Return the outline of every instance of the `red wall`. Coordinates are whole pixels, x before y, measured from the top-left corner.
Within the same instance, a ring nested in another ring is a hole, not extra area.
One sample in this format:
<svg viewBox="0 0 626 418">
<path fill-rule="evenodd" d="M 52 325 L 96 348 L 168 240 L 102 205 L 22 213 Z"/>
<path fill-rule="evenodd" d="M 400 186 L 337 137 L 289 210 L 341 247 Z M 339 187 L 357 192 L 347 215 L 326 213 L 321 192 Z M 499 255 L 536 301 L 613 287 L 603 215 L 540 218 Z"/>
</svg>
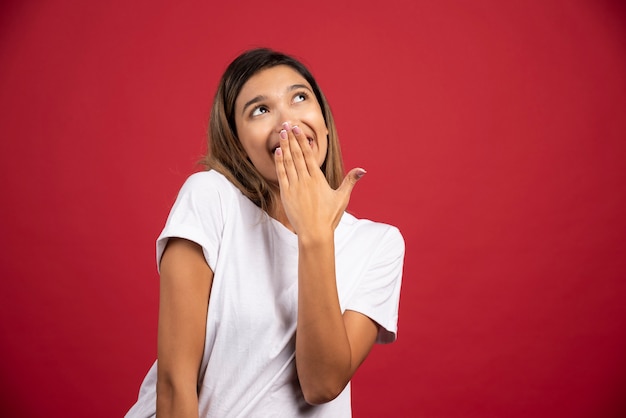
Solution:
<svg viewBox="0 0 626 418">
<path fill-rule="evenodd" d="M 3 2 L 0 8 L 0 176 L 1 182 L 0 415 L 15 417 L 120 417 L 135 399 L 140 382 L 156 353 L 157 278 L 153 245 L 181 183 L 204 151 L 208 112 L 218 79 L 228 62 L 246 48 L 262 45 L 293 53 L 310 66 L 333 105 L 348 167 L 363 166 L 369 171 L 354 191 L 350 209 L 358 215 L 398 225 L 406 238 L 407 250 L 398 343 L 376 348 L 353 382 L 355 417 L 617 417 L 626 414 L 626 15 L 620 2 L 586 0 L 509 2 L 483 1 L 288 2 L 96 1 Z"/>
</svg>

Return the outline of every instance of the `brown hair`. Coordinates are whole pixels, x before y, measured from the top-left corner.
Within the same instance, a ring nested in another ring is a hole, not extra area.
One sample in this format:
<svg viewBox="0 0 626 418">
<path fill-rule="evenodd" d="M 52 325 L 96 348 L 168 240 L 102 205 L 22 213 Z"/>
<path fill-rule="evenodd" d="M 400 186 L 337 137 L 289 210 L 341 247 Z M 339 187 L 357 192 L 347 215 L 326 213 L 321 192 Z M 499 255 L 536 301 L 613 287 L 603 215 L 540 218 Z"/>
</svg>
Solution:
<svg viewBox="0 0 626 418">
<path fill-rule="evenodd" d="M 343 166 L 336 128 L 330 107 L 313 76 L 305 66 L 293 57 L 265 48 L 259 48 L 245 52 L 237 57 L 227 68 L 222 77 L 215 96 L 210 117 L 208 139 L 208 152 L 203 161 L 207 169 L 213 169 L 223 174 L 247 197 L 266 212 L 272 208 L 274 203 L 269 183 L 263 178 L 248 158 L 237 136 L 234 112 L 236 100 L 243 86 L 250 78 L 261 70 L 281 65 L 289 66 L 302 75 L 311 86 L 319 104 L 328 130 L 328 148 L 325 160 L 321 167 L 330 186 L 334 189 L 338 188 L 344 178 Z"/>
</svg>

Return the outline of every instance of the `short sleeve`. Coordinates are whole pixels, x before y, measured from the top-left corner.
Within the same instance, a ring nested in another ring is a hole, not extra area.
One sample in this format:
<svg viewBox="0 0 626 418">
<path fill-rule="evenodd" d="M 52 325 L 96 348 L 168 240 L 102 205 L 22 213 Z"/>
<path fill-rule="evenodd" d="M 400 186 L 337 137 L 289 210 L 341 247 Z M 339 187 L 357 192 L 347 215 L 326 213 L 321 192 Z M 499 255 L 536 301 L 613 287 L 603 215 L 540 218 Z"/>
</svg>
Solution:
<svg viewBox="0 0 626 418">
<path fill-rule="evenodd" d="M 205 259 L 210 268 L 214 271 L 222 235 L 224 220 L 223 199 L 219 179 L 210 172 L 200 172 L 192 175 L 185 181 L 170 212 L 164 228 L 156 241 L 157 269 L 169 238 L 183 238 L 196 243 L 202 247 Z"/>
<path fill-rule="evenodd" d="M 357 311 L 367 316 L 379 324 L 380 328 L 376 343 L 390 343 L 396 340 L 400 292 L 405 249 L 404 239 L 397 228 L 390 227 L 383 236 L 380 244 L 372 256 L 370 264 L 366 270 L 363 278 L 360 282 L 355 294 L 351 297 L 346 309 Z"/>
</svg>

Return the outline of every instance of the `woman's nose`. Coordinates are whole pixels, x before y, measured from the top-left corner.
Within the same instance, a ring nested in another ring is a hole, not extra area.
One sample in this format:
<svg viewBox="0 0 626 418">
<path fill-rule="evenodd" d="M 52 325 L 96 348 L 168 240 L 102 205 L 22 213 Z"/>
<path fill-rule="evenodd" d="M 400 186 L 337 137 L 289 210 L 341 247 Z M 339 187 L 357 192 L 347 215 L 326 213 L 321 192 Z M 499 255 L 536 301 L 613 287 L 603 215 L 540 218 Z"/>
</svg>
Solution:
<svg viewBox="0 0 626 418">
<path fill-rule="evenodd" d="M 276 119 L 275 121 L 276 127 L 275 125 L 276 132 L 280 132 L 281 130 L 285 129 L 285 124 L 288 124 L 289 128 L 297 124 L 298 119 L 294 113 L 293 109 L 283 107 L 279 109 L 277 107 L 275 115 Z"/>
</svg>

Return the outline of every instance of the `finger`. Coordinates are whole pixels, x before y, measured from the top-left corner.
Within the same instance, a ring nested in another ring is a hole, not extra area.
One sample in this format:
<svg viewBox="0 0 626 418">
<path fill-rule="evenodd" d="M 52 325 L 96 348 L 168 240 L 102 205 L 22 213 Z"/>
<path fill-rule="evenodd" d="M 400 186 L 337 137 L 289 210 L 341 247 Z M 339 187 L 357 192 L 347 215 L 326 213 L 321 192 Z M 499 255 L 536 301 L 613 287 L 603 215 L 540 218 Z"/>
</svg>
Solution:
<svg viewBox="0 0 626 418">
<path fill-rule="evenodd" d="M 307 169 L 310 174 L 314 173 L 317 168 L 319 172 L 319 167 L 313 153 L 307 137 L 304 133 L 298 126 L 293 126 L 292 130 L 297 140 L 304 159 Z"/>
<path fill-rule="evenodd" d="M 297 170 L 294 164 L 290 141 L 288 138 L 288 133 L 284 128 L 280 133 L 280 146 L 282 157 L 283 163 L 288 180 L 292 181 L 296 181 L 298 178 Z"/>
<path fill-rule="evenodd" d="M 366 174 L 366 170 L 359 168 L 355 168 L 350 171 L 345 177 L 342 183 L 337 190 L 337 191 L 343 195 L 346 200 L 346 206 L 352 191 L 356 183 Z"/>
<path fill-rule="evenodd" d="M 280 147 L 276 149 L 274 154 L 275 164 L 278 182 L 280 190 L 284 190 L 289 186 L 289 182 L 284 163 L 283 153 Z"/>
<path fill-rule="evenodd" d="M 308 170 L 303 152 L 303 148 L 298 138 L 297 137 L 293 127 L 289 127 L 289 123 L 286 123 L 282 126 L 288 128 L 289 140 L 289 144 L 294 165 L 299 174 L 299 178 L 306 174 L 308 174 Z M 298 132 L 302 135 L 301 131 L 298 127 Z"/>
</svg>

